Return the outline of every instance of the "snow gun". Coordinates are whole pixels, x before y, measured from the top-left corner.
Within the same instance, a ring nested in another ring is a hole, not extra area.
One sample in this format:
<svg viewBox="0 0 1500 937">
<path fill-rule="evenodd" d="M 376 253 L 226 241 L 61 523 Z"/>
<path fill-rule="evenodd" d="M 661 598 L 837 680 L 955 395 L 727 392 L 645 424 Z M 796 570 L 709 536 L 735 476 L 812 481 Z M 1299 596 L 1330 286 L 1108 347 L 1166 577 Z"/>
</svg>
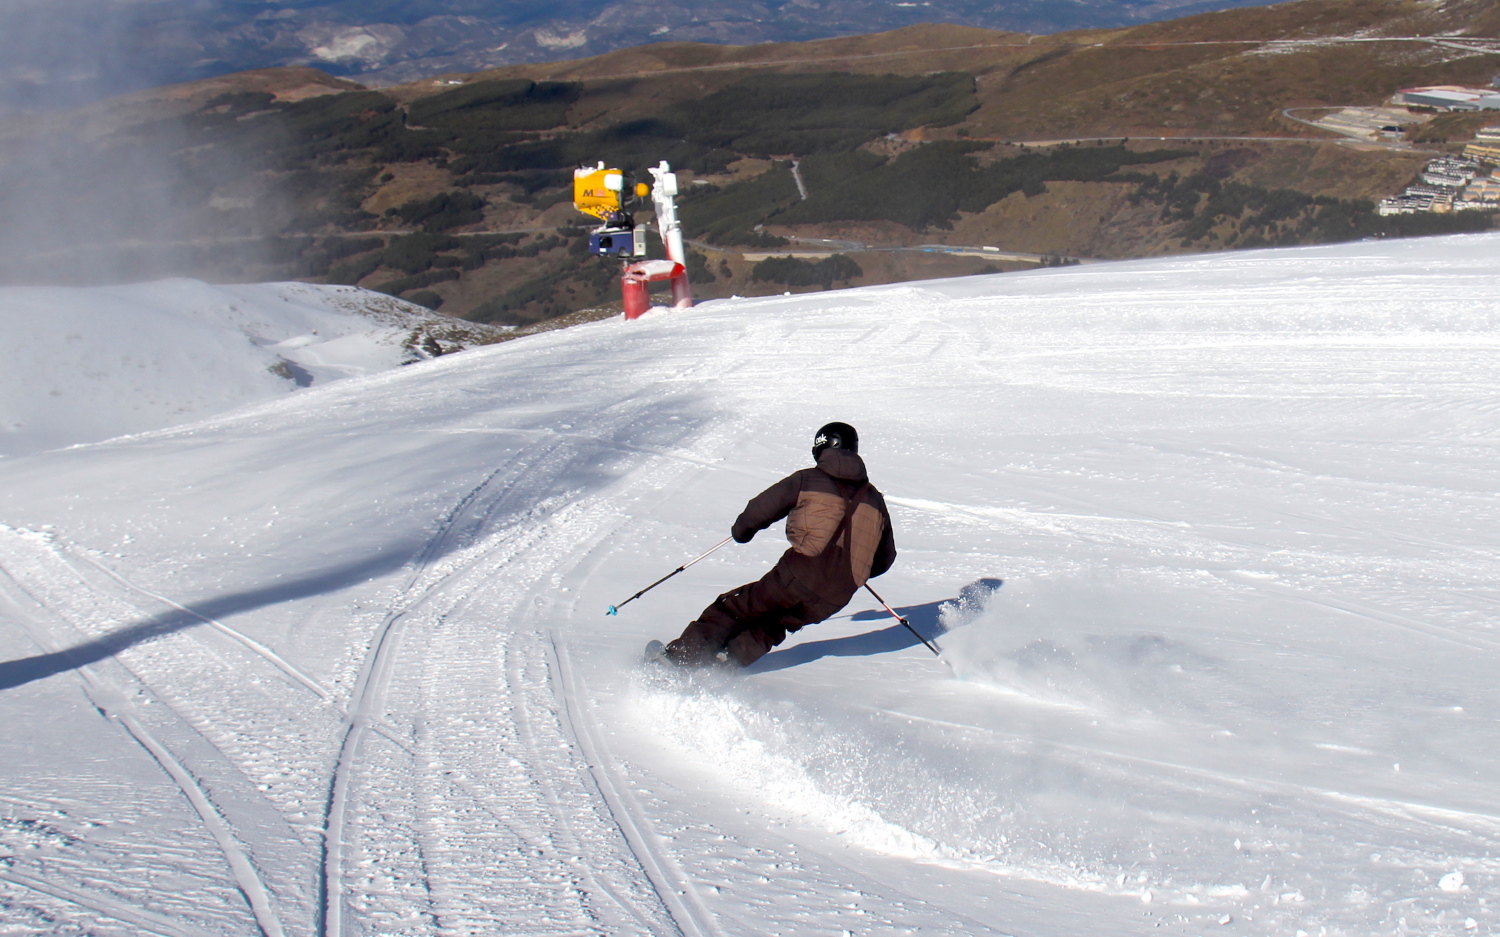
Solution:
<svg viewBox="0 0 1500 937">
<path fill-rule="evenodd" d="M 693 304 L 685 267 L 686 257 L 675 201 L 678 191 L 677 178 L 666 161 L 648 170 L 654 180 L 654 185 L 634 181 L 634 177 L 600 162 L 594 167 L 574 169 L 574 204 L 576 209 L 604 223 L 589 234 L 589 252 L 600 257 L 616 256 L 625 261 L 621 277 L 626 320 L 636 319 L 650 307 L 649 283 L 666 280 L 670 282 L 674 308 L 687 308 Z M 666 260 L 647 260 L 645 230 L 637 225 L 630 209 L 649 195 L 654 203 L 657 226 L 668 256 Z"/>
<path fill-rule="evenodd" d="M 636 223 L 629 209 L 649 193 L 649 185 L 635 183 L 632 178 L 618 169 L 607 168 L 602 161 L 595 167 L 574 169 L 574 204 L 576 209 L 600 220 L 604 224 L 590 233 L 589 251 L 595 255 L 645 256 L 645 238 L 635 238 Z"/>
<path fill-rule="evenodd" d="M 727 537 L 696 558 L 681 565 L 665 576 L 652 583 L 619 604 L 620 605 L 610 605 L 605 615 L 612 616 L 618 615 L 619 608 L 640 597 L 652 589 L 710 555 L 731 541 L 733 537 Z"/>
</svg>

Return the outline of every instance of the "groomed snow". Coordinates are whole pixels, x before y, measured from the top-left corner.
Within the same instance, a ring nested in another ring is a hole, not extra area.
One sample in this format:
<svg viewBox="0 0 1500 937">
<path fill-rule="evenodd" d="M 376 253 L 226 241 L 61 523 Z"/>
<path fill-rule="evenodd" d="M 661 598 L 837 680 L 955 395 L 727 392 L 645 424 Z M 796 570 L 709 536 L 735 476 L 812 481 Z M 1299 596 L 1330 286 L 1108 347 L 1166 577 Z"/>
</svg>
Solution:
<svg viewBox="0 0 1500 937">
<path fill-rule="evenodd" d="M 181 424 L 318 383 L 385 370 L 426 357 L 427 352 L 411 348 L 433 331 L 445 351 L 469 343 L 487 327 L 455 321 L 389 296 L 357 288 L 290 283 L 212 285 L 186 278 L 157 282 L 94 288 L 0 287 L 0 325 L 12 350 L 0 379 L 0 455 L 17 455 Z"/>
<path fill-rule="evenodd" d="M 0 461 L 0 934 L 1147 934 L 1491 934 L 1500 931 L 1500 589 L 1496 579 L 1500 501 L 1500 235 L 1143 261 L 704 305 L 690 311 L 581 326 L 306 391 L 171 430 Z M 719 592 L 759 576 L 780 553 L 779 530 L 724 550 L 609 618 L 604 610 L 720 539 L 748 496 L 806 462 L 810 431 L 831 418 L 852 422 L 893 513 L 900 559 L 875 586 L 945 650 L 939 660 L 862 598 L 737 676 L 687 676 L 635 666 L 645 640 L 671 637 Z"/>
</svg>

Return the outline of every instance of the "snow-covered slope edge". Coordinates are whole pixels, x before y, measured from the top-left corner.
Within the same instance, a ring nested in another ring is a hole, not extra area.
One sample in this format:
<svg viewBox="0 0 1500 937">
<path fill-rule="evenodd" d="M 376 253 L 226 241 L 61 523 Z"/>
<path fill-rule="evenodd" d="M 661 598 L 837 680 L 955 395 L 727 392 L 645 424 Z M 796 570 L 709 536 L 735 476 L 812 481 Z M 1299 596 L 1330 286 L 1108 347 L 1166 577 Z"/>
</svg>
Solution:
<svg viewBox="0 0 1500 937">
<path fill-rule="evenodd" d="M 0 377 L 0 455 L 12 455 L 175 425 L 320 382 L 375 372 L 493 339 L 498 330 L 445 317 L 384 294 L 348 287 L 285 283 L 216 286 L 193 280 L 179 280 L 96 288 L 0 287 L 0 326 L 12 351 Z"/>
<path fill-rule="evenodd" d="M 637 322 L 601 322 L 291 395 L 171 430 L 0 462 L 0 646 L 17 649 L 0 664 L 0 898 L 18 929 L 177 933 L 510 934 L 1249 934 L 1494 933 L 1500 764 L 1496 564 L 1500 508 L 1500 308 L 1495 236 L 1147 261 L 702 306 Z M 940 662 L 862 599 L 733 680 L 645 678 L 632 666 L 646 638 L 671 636 L 716 594 L 760 575 L 781 551 L 775 531 L 719 553 L 610 618 L 602 611 L 720 538 L 746 498 L 807 459 L 808 432 L 831 417 L 858 425 L 873 478 L 891 500 L 901 558 L 876 587 L 945 646 Z"/>
</svg>

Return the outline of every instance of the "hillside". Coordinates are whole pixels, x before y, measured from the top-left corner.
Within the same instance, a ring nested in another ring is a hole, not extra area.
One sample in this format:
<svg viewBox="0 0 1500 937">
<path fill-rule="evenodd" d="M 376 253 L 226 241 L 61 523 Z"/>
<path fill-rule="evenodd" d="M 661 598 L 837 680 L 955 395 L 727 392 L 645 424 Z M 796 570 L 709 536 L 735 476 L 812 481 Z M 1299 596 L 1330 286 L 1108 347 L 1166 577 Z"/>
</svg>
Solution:
<svg viewBox="0 0 1500 937">
<path fill-rule="evenodd" d="M 1405 142 L 1354 141 L 1289 118 L 1285 109 L 1379 105 L 1403 85 L 1487 82 L 1500 68 L 1494 4 L 1466 1 L 1436 5 L 1408 0 L 1305 0 L 1125 28 L 1039 36 L 941 24 L 805 43 L 738 46 L 664 42 L 575 61 L 516 66 L 368 91 L 307 70 L 258 72 L 137 94 L 111 105 L 0 128 L 0 204 L 16 222 L 0 233 L 0 277 L 9 282 L 90 281 L 182 274 L 224 279 L 302 278 L 374 288 L 475 320 L 518 325 L 617 303 L 612 263 L 583 255 L 583 218 L 568 205 L 570 168 L 602 159 L 636 171 L 665 157 L 682 172 L 694 284 L 699 296 L 749 295 L 1033 267 L 1067 258 L 1108 259 L 1488 228 L 1492 213 L 1376 217 L 1373 202 L 1402 188 L 1432 155 L 1456 150 L 1479 123 L 1420 123 Z M 803 201 L 791 173 L 794 159 L 809 192 Z M 776 251 L 806 254 L 764 266 Z"/>
<path fill-rule="evenodd" d="M 628 323 L 616 318 L 303 390 L 173 429 L 0 461 L 0 900 L 10 934 L 556 937 L 560 934 L 720 937 L 917 933 L 939 937 L 1490 935 L 1499 930 L 1500 703 L 1497 589 L 1500 232 L 1485 235 L 1179 257 L 703 305 Z M 738 675 L 643 673 L 637 662 L 646 639 L 670 637 L 718 594 L 760 576 L 785 548 L 779 526 L 719 552 L 609 617 L 604 611 L 725 536 L 746 499 L 807 462 L 811 431 L 831 418 L 856 424 L 870 474 L 890 504 L 899 559 L 874 586 L 943 650 L 938 659 L 864 596 Z"/>
<path fill-rule="evenodd" d="M 455 321 L 385 295 L 354 288 L 291 283 L 214 286 L 186 280 L 98 288 L 0 287 L 0 322 L 13 353 L 0 379 L 0 458 L 190 423 L 251 402 L 283 397 L 300 388 L 382 371 L 505 338 L 503 330 Z"/>
<path fill-rule="evenodd" d="M 804 40 L 880 31 L 933 22 L 1047 33 L 1070 29 L 1116 27 L 1195 12 L 1245 5 L 1263 0 L 928 0 L 918 3 L 824 0 L 797 3 L 713 0 L 568 0 L 562 4 L 523 0 L 300 0 L 273 4 L 235 0 L 156 0 L 150 3 L 121 3 L 116 0 L 9 0 L 0 7 L 0 35 L 8 39 L 6 56 L 0 60 L 0 115 L 80 104 L 133 89 L 262 68 L 313 66 L 375 86 L 397 84 L 446 72 L 473 71 L 509 64 L 586 57 L 651 42 L 684 41 L 743 45 Z"/>
</svg>

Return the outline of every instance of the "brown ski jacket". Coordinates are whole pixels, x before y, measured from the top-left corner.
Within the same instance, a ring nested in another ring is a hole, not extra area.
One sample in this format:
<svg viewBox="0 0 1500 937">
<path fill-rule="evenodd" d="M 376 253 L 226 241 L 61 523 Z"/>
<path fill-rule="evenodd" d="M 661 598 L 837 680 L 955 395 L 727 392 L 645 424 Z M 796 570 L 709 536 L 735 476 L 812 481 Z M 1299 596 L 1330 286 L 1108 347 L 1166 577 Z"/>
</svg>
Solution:
<svg viewBox="0 0 1500 937">
<path fill-rule="evenodd" d="M 733 525 L 732 534 L 736 542 L 748 543 L 757 532 L 786 517 L 786 534 L 791 546 L 778 562 L 778 568 L 812 597 L 842 607 L 868 579 L 885 573 L 893 564 L 896 555 L 890 517 L 881 493 L 869 483 L 864 463 L 857 454 L 842 449 L 825 449 L 819 456 L 817 466 L 794 473 L 750 500 Z"/>
</svg>

